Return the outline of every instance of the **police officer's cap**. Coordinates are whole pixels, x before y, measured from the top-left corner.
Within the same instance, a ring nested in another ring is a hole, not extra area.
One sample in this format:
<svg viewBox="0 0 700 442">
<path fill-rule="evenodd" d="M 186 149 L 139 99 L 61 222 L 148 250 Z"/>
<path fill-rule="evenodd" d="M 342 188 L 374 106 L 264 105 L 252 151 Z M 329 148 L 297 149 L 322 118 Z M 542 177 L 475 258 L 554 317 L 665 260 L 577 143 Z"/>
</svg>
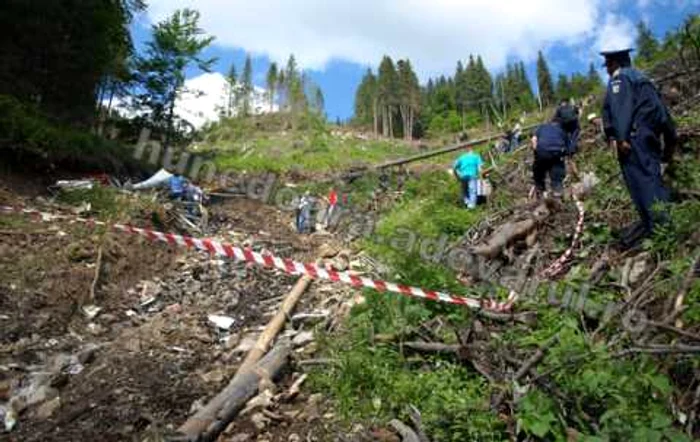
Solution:
<svg viewBox="0 0 700 442">
<path fill-rule="evenodd" d="M 602 66 L 606 66 L 609 61 L 615 61 L 622 62 L 630 60 L 630 53 L 635 50 L 631 48 L 626 48 L 624 49 L 618 49 L 602 51 L 599 54 L 606 58 Z"/>
</svg>

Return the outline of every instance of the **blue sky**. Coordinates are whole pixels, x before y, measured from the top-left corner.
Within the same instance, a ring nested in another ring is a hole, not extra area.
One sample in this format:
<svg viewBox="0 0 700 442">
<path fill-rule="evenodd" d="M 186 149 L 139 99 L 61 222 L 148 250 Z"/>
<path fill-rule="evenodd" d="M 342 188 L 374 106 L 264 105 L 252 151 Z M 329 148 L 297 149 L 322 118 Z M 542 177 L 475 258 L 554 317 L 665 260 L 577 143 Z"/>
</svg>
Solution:
<svg viewBox="0 0 700 442">
<path fill-rule="evenodd" d="M 241 72 L 246 53 L 253 55 L 254 83 L 263 87 L 270 60 L 284 64 L 289 54 L 294 53 L 300 64 L 324 91 L 328 119 L 346 119 L 352 116 L 355 89 L 367 68 L 375 67 L 384 53 L 396 58 L 410 58 L 422 81 L 431 76 L 452 73 L 459 59 L 467 59 L 470 53 L 481 54 L 493 74 L 502 70 L 508 61 L 525 60 L 531 79 L 534 79 L 534 63 L 538 49 L 544 51 L 554 75 L 587 70 L 590 63 L 601 64 L 597 52 L 606 45 L 624 45 L 633 41 L 635 23 L 645 20 L 658 37 L 677 27 L 688 13 L 700 11 L 700 0 L 512 0 L 504 1 L 482 0 L 354 0 L 350 3 L 327 0 L 149 0 L 150 10 L 138 18 L 132 27 L 135 40 L 140 47 L 150 37 L 150 25 L 183 6 L 198 9 L 202 15 L 201 26 L 217 39 L 206 55 L 219 58 L 214 70 L 225 74 L 233 61 Z M 189 71 L 187 77 L 197 77 L 201 72 Z"/>
</svg>

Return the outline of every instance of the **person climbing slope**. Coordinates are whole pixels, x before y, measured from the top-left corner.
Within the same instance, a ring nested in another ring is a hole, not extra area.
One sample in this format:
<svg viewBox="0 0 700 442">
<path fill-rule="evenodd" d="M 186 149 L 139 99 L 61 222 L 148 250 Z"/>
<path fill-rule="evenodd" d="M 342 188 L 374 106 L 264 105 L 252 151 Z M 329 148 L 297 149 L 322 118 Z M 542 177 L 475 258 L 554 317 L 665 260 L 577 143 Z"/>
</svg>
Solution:
<svg viewBox="0 0 700 442">
<path fill-rule="evenodd" d="M 456 161 L 453 167 L 453 171 L 456 177 L 460 180 L 462 191 L 462 200 L 469 210 L 476 207 L 478 194 L 478 185 L 481 175 L 483 162 L 481 156 L 478 152 L 474 151 L 473 146 L 468 146 L 465 151 Z"/>
<path fill-rule="evenodd" d="M 535 153 L 535 157 L 533 165 L 533 178 L 535 185 L 536 196 L 539 200 L 545 195 L 547 174 L 549 174 L 553 198 L 559 200 L 563 193 L 563 181 L 566 175 L 566 167 L 565 160 L 570 151 L 570 137 L 564 128 L 560 118 L 556 115 L 551 122 L 543 124 L 537 129 L 532 139 L 532 147 Z"/>
<path fill-rule="evenodd" d="M 657 211 L 655 205 L 669 201 L 670 196 L 662 181 L 661 161 L 670 160 L 677 141 L 677 136 L 674 123 L 652 82 L 640 72 L 632 67 L 630 53 L 633 49 L 616 49 L 600 52 L 605 59 L 604 65 L 610 77 L 603 107 L 604 132 L 611 148 L 616 149 L 623 176 L 631 197 L 640 217 L 640 223 L 632 226 L 622 233 L 621 244 L 624 248 L 634 247 L 651 234 L 657 225 L 666 221 L 669 217 L 665 211 Z M 665 144 L 663 151 L 661 140 L 662 134 Z"/>
</svg>

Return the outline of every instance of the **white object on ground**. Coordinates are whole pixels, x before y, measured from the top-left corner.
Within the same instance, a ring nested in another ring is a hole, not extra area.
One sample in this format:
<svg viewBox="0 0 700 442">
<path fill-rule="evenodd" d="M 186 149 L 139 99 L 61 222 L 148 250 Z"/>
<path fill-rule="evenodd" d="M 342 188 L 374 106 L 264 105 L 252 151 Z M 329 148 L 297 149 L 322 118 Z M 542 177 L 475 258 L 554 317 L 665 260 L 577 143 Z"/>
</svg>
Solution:
<svg viewBox="0 0 700 442">
<path fill-rule="evenodd" d="M 167 182 L 173 175 L 164 169 L 160 169 L 158 172 L 148 179 L 142 182 L 138 183 L 133 186 L 133 190 L 139 190 L 148 189 L 152 188 L 157 187 Z"/>
<path fill-rule="evenodd" d="M 229 317 L 225 316 L 213 315 L 209 315 L 208 318 L 209 322 L 213 324 L 219 328 L 225 330 L 229 330 L 232 326 L 236 319 Z"/>
<path fill-rule="evenodd" d="M 65 190 L 87 189 L 88 191 L 94 187 L 94 182 L 91 180 L 61 180 L 56 182 L 55 187 Z"/>
</svg>

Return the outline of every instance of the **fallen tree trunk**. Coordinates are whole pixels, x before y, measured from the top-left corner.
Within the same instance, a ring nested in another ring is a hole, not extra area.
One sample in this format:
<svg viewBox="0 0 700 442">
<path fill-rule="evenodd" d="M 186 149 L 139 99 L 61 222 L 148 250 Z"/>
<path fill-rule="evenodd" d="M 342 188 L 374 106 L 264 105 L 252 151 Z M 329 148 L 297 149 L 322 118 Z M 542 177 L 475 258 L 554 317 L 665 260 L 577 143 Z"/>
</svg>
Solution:
<svg viewBox="0 0 700 442">
<path fill-rule="evenodd" d="M 299 299 L 311 282 L 311 277 L 303 276 L 298 281 L 292 290 L 287 296 L 278 312 L 268 324 L 256 343 L 255 347 L 249 352 L 229 384 L 204 407 L 193 416 L 188 419 L 177 431 L 195 440 L 201 434 L 205 432 L 237 388 L 239 384 L 238 378 L 248 373 L 268 350 L 271 344 L 282 328 L 287 318 L 291 313 Z"/>
<path fill-rule="evenodd" d="M 261 381 L 267 379 L 272 379 L 278 376 L 287 363 L 291 352 L 291 344 L 287 342 L 276 347 L 261 360 L 254 365 L 251 370 L 237 374 L 227 388 L 228 392 L 226 401 L 214 420 L 208 424 L 204 432 L 199 435 L 188 435 L 189 440 L 193 440 L 205 442 L 215 441 L 218 435 L 222 433 L 235 418 L 238 413 L 258 391 L 258 387 Z"/>
<path fill-rule="evenodd" d="M 526 238 L 536 227 L 536 222 L 532 218 L 527 220 L 516 222 L 509 222 L 499 228 L 485 244 L 472 248 L 474 254 L 491 259 L 496 258 L 502 251 L 502 250 L 515 241 Z"/>
<path fill-rule="evenodd" d="M 471 251 L 476 255 L 491 259 L 495 258 L 507 247 L 516 241 L 524 239 L 534 231 L 540 223 L 544 221 L 549 215 L 550 211 L 546 204 L 541 204 L 532 212 L 532 216 L 522 221 L 508 222 L 497 229 L 491 236 L 486 243 L 472 248 Z"/>
<path fill-rule="evenodd" d="M 250 351 L 238 370 L 240 372 L 250 367 L 258 361 L 268 350 L 272 342 L 279 333 L 284 325 L 286 320 L 291 314 L 301 296 L 308 287 L 312 280 L 309 276 L 302 276 L 298 281 L 284 301 L 278 312 L 268 324 L 256 343 L 255 347 Z"/>
</svg>

